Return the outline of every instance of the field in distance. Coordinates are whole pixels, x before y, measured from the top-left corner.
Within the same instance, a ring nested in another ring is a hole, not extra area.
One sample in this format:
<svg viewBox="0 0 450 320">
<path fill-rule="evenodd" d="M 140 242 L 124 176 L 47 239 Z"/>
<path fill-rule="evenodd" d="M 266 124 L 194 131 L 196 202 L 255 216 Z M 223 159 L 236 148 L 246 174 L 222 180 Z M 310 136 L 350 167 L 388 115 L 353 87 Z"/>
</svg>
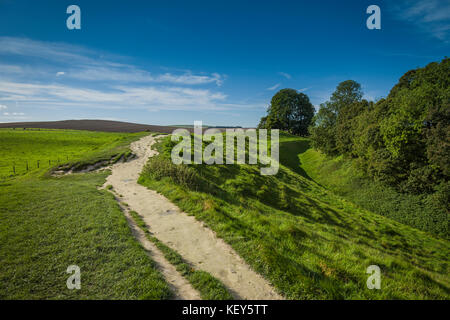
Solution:
<svg viewBox="0 0 450 320">
<path fill-rule="evenodd" d="M 37 129 L 33 130 L 13 129 L 0 129 L 0 139 L 1 143 L 0 156 L 0 178 L 27 173 L 39 169 L 49 170 L 47 169 L 56 165 L 69 162 L 80 162 L 84 159 L 89 159 L 93 161 L 108 159 L 112 156 L 120 153 L 118 147 L 131 140 L 130 138 L 142 136 L 142 134 L 136 133 L 122 133 L 63 130 Z"/>
</svg>

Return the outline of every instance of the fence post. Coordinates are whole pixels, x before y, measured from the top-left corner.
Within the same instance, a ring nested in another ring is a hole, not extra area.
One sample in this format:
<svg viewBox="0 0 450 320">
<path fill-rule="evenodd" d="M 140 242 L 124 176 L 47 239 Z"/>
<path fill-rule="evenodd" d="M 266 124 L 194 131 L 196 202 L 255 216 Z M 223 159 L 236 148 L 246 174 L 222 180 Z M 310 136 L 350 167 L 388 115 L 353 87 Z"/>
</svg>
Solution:
<svg viewBox="0 0 450 320">
<path fill-rule="evenodd" d="M 16 174 L 15 167 L 15 165 L 13 165 L 13 170 L 14 176 Z"/>
<path fill-rule="evenodd" d="M 37 160 L 37 168 L 39 168 L 39 164 L 40 160 Z"/>
<path fill-rule="evenodd" d="M 29 169 L 28 165 L 28 161 L 26 161 L 26 168 L 27 172 Z"/>
</svg>

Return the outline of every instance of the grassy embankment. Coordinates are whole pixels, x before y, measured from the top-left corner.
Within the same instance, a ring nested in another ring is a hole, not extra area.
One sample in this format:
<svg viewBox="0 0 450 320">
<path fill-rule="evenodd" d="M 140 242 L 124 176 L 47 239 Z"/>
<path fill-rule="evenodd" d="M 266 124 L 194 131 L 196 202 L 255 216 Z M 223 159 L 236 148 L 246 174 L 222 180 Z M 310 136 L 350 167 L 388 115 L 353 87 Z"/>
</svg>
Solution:
<svg viewBox="0 0 450 320">
<path fill-rule="evenodd" d="M 298 150 L 290 155 L 289 166 L 305 177 L 311 179 L 337 194 L 368 210 L 382 215 L 402 223 L 449 240 L 449 211 L 441 206 L 436 206 L 432 195 L 425 194 L 419 195 L 398 192 L 394 188 L 364 176 L 355 161 L 341 157 L 330 158 L 309 147 L 309 139 L 298 139 L 285 144 L 283 154 L 289 154 L 289 150 Z"/>
<path fill-rule="evenodd" d="M 41 164 L 53 160 L 60 159 L 60 164 L 68 162 L 82 166 L 103 160 L 116 159 L 129 153 L 129 143 L 143 135 L 141 134 L 105 133 L 82 131 L 45 130 L 37 131 L 0 130 L 0 163 L 7 166 L 1 169 L 0 196 L 0 299 L 167 299 L 172 295 L 166 282 L 144 250 L 133 237 L 122 212 L 111 194 L 96 188 L 103 184 L 108 173 L 92 173 L 55 178 L 45 174 L 50 168 Z M 68 265 L 78 265 L 81 270 L 81 290 L 67 290 L 66 283 L 69 276 L 66 272 Z M 21 164 L 24 159 L 29 161 L 29 171 L 21 170 L 21 175 L 11 176 L 11 160 Z M 41 159 L 40 169 L 30 166 Z M 57 165 L 57 161 L 50 166 Z"/>
<path fill-rule="evenodd" d="M 264 275 L 287 298 L 298 299 L 448 299 L 450 283 L 448 265 L 450 247 L 447 240 L 435 238 L 424 232 L 367 210 L 333 193 L 314 181 L 300 164 L 298 154 L 306 150 L 302 138 L 282 135 L 280 150 L 282 166 L 276 176 L 261 176 L 258 166 L 242 165 L 206 165 L 174 166 L 169 159 L 172 145 L 167 138 L 159 145 L 160 155 L 150 159 L 140 179 L 140 183 L 163 194 L 174 202 L 183 210 L 203 221 L 228 243 L 257 271 Z M 374 264 L 380 266 L 382 273 L 382 290 L 368 290 L 366 268 Z"/>
</svg>

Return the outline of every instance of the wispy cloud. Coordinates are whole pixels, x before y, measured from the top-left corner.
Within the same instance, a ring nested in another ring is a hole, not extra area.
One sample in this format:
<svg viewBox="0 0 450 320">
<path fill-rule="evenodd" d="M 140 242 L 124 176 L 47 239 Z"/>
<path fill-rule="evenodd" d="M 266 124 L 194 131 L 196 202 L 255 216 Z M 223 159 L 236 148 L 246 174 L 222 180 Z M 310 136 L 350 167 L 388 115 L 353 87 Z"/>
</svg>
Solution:
<svg viewBox="0 0 450 320">
<path fill-rule="evenodd" d="M 189 70 L 180 74 L 166 73 L 161 74 L 153 73 L 130 64 L 124 63 L 125 57 L 109 55 L 84 48 L 60 43 L 49 43 L 23 38 L 0 37 L 0 56 L 13 56 L 18 59 L 23 58 L 23 65 L 0 64 L 0 70 L 6 74 L 26 75 L 28 80 L 31 76 L 42 79 L 43 76 L 65 76 L 65 78 L 87 81 L 110 81 L 160 83 L 169 83 L 181 85 L 191 85 L 214 84 L 220 87 L 225 80 L 224 76 L 214 72 L 209 74 L 205 73 L 195 74 Z M 32 67 L 28 62 L 32 58 L 43 63 Z M 62 66 L 66 67 L 66 71 L 57 70 Z"/>
<path fill-rule="evenodd" d="M 290 79 L 293 77 L 289 74 L 284 72 L 279 72 L 278 74 L 286 78 L 286 79 Z"/>
<path fill-rule="evenodd" d="M 311 89 L 311 87 L 308 87 L 300 89 L 296 90 L 299 92 L 304 92 L 310 89 Z"/>
<path fill-rule="evenodd" d="M 64 44 L 46 43 L 27 39 L 0 37 L 0 58 L 3 62 L 0 66 L 2 73 L 0 77 L 0 102 L 7 104 L 20 102 L 22 106 L 45 109 L 67 107 L 109 109 L 135 109 L 152 111 L 159 110 L 184 110 L 188 111 L 203 110 L 229 110 L 243 108 L 259 108 L 259 105 L 243 104 L 228 101 L 228 96 L 216 88 L 223 84 L 225 77 L 217 73 L 194 73 L 188 70 L 180 74 L 166 72 L 161 74 L 150 72 L 132 64 L 124 63 L 124 57 L 110 57 L 106 59 L 104 54 L 83 48 Z M 14 115 L 10 112 L 8 116 L 23 116 L 18 113 Z"/>
<path fill-rule="evenodd" d="M 7 108 L 7 106 L 5 105 L 1 105 L 0 103 L 0 110 L 6 110 Z"/>
<path fill-rule="evenodd" d="M 0 120 L 5 121 L 5 120 L 9 121 L 27 120 L 29 119 L 26 115 L 25 117 L 25 113 L 21 112 L 2 112 L 4 113 L 0 114 Z"/>
<path fill-rule="evenodd" d="M 390 2 L 387 3 L 388 7 L 392 13 L 397 19 L 411 23 L 423 31 L 429 33 L 435 37 L 446 42 L 450 40 L 450 1 L 446 0 L 429 0 L 425 1 L 417 0 L 398 0 L 400 1 Z"/>
<path fill-rule="evenodd" d="M 143 87 L 125 86 L 116 86 L 104 90 L 76 87 L 56 84 L 35 84 L 0 81 L 0 101 L 19 101 L 24 105 L 33 105 L 38 107 L 55 106 L 73 106 L 90 108 L 91 107 L 106 109 L 117 109 L 132 108 L 136 109 L 177 110 L 222 110 L 227 109 L 227 104 L 221 104 L 227 97 L 225 94 L 204 89 L 194 89 L 178 87 L 163 87 L 147 86 Z"/>
<path fill-rule="evenodd" d="M 280 85 L 282 84 L 278 83 L 272 86 L 267 88 L 266 90 L 272 91 L 275 90 L 280 87 Z"/>
<path fill-rule="evenodd" d="M 155 77 L 151 77 L 148 81 L 159 82 L 166 82 L 180 84 L 185 84 L 192 85 L 199 84 L 216 83 L 216 85 L 221 86 L 223 83 L 223 79 L 221 75 L 216 73 L 211 74 L 210 76 L 206 75 L 194 75 L 190 73 L 179 75 L 175 75 L 168 73 Z"/>
</svg>

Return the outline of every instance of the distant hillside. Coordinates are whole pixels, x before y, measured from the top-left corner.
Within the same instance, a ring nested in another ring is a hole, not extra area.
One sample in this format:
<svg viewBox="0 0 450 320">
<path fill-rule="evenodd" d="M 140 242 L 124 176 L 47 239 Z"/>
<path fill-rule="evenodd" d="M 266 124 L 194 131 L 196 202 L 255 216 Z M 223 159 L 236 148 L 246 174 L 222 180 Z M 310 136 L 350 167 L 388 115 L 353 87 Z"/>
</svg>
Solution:
<svg viewBox="0 0 450 320">
<path fill-rule="evenodd" d="M 66 120 L 62 121 L 34 122 L 0 123 L 0 128 L 31 128 L 54 129 L 88 130 L 93 131 L 116 132 L 137 132 L 148 131 L 166 133 L 171 133 L 179 127 L 149 125 L 107 120 Z M 186 129 L 190 130 L 192 129 L 188 128 Z"/>
</svg>

